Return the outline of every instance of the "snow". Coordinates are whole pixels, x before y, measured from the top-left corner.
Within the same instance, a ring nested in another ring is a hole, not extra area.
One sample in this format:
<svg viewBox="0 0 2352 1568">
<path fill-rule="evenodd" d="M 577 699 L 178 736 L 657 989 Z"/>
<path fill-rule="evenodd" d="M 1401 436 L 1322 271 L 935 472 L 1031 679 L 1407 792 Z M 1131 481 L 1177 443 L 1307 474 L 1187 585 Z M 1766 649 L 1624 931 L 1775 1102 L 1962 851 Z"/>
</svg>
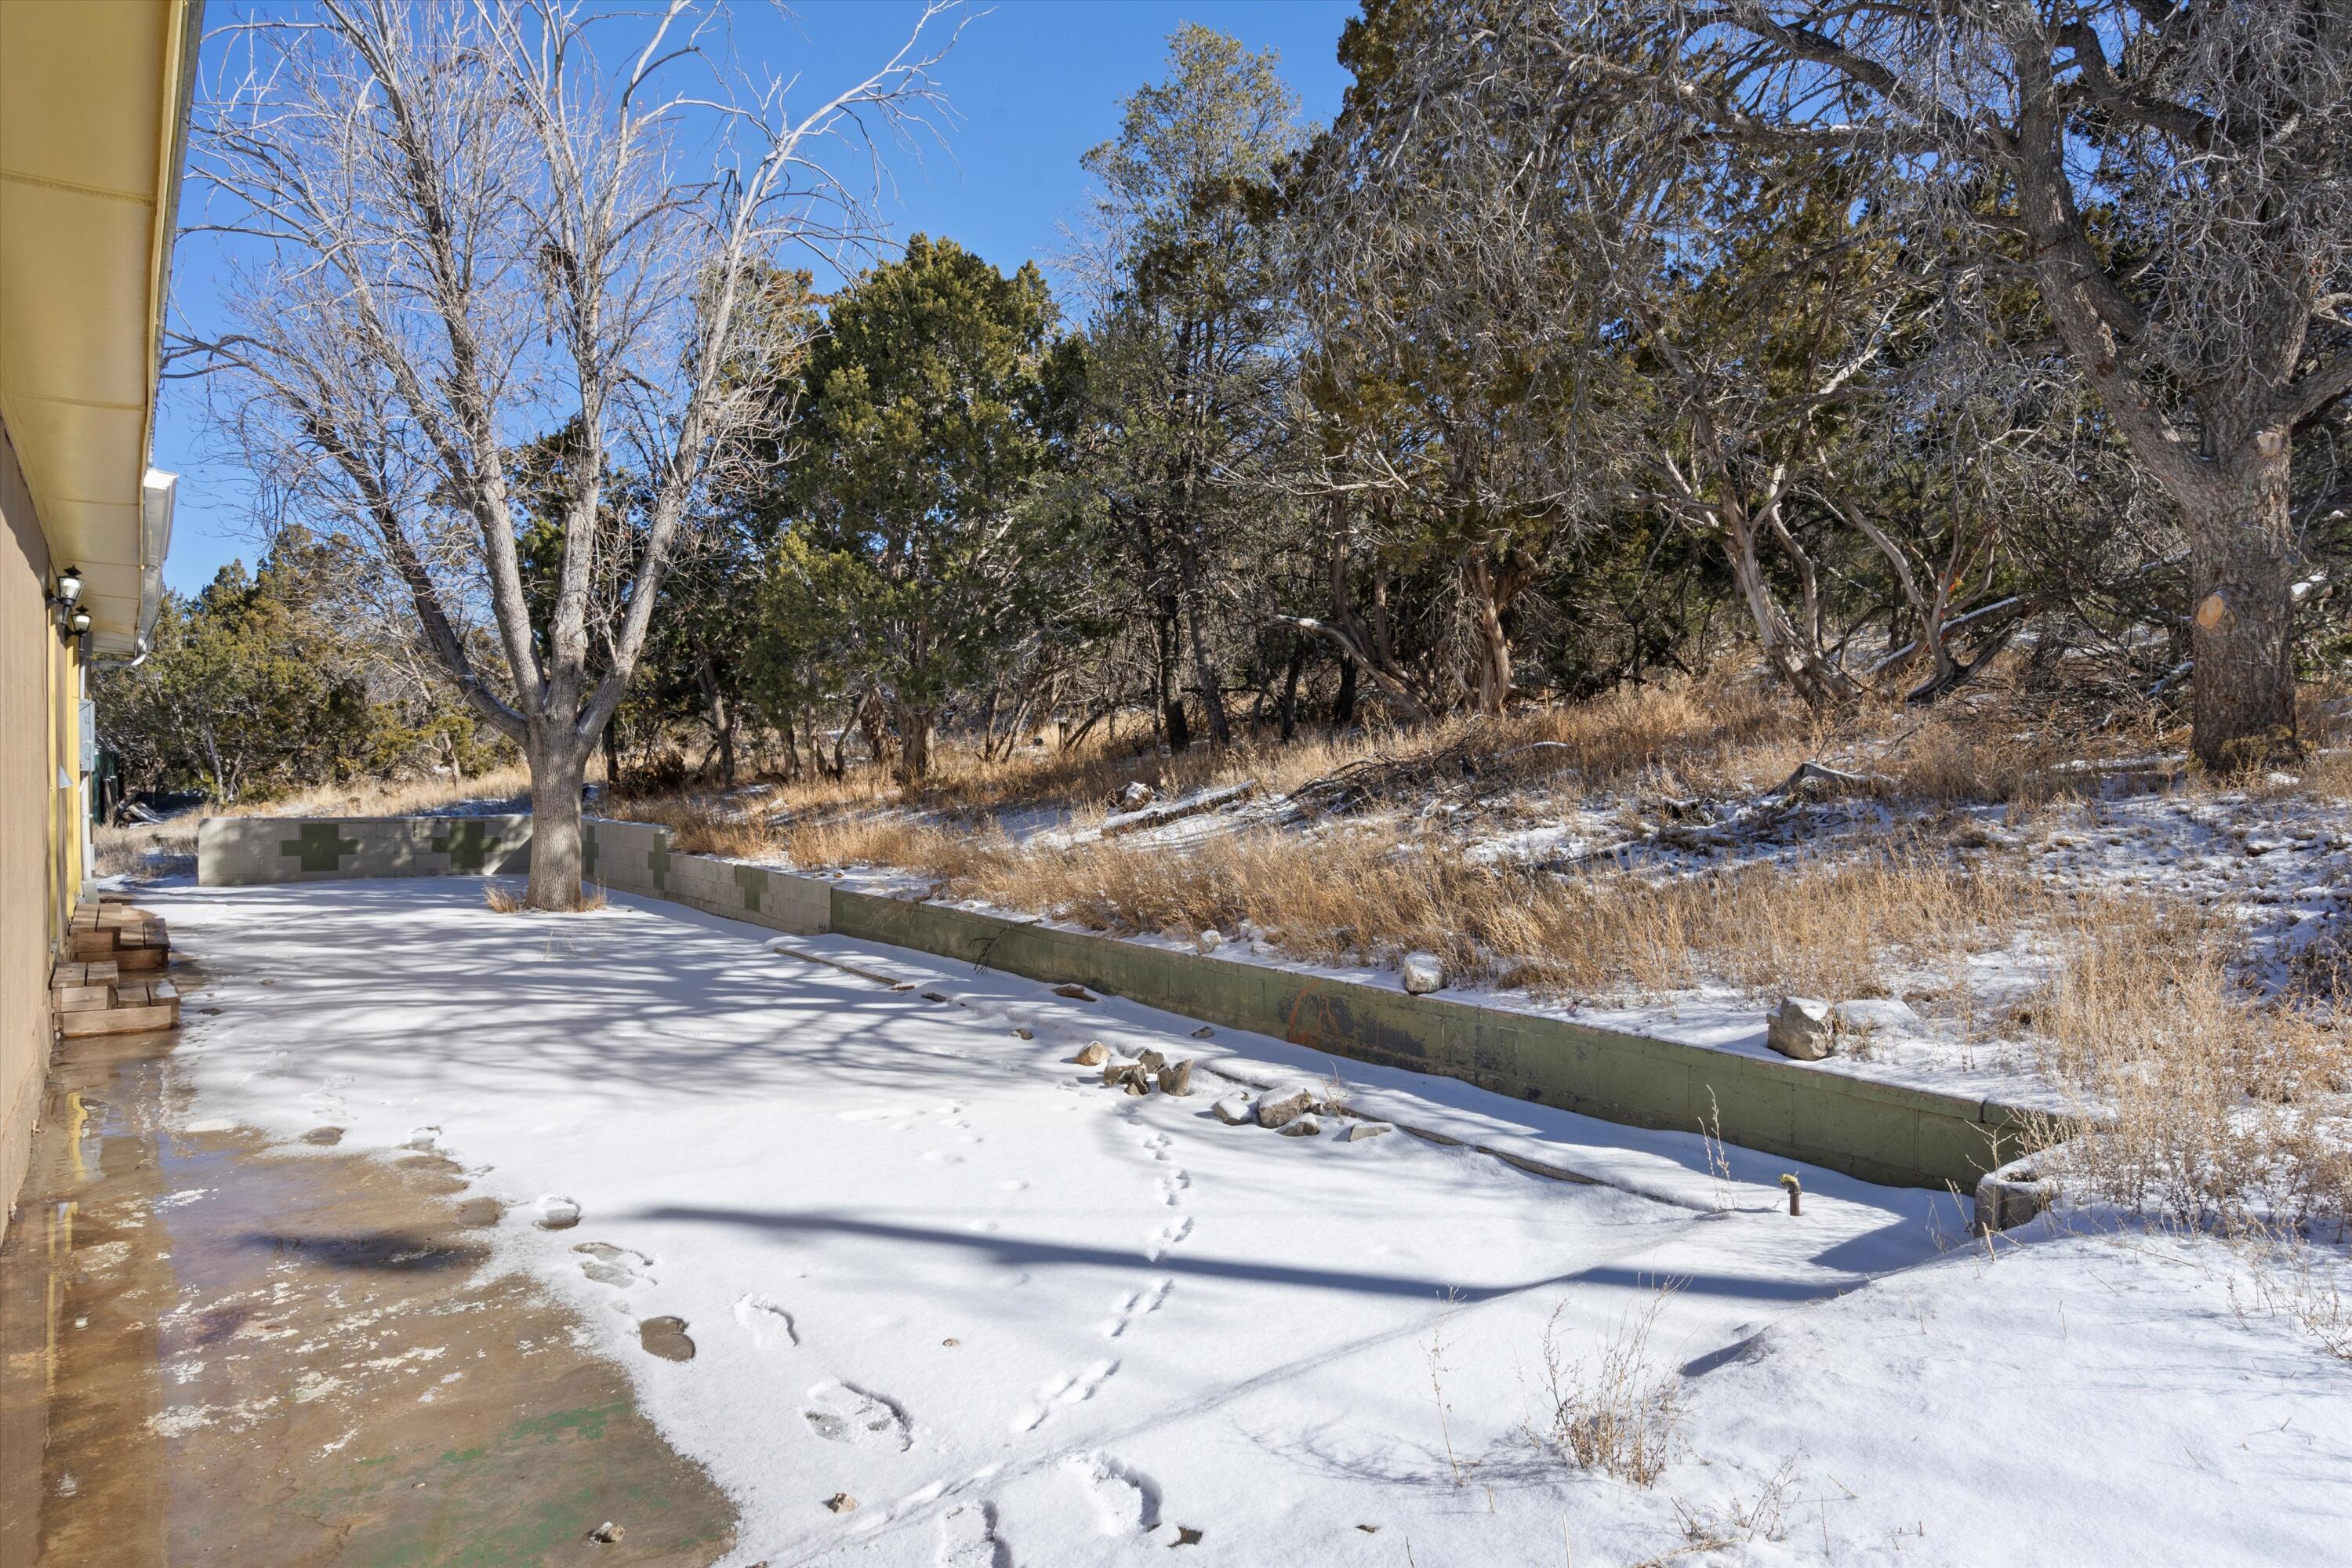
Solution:
<svg viewBox="0 0 2352 1568">
<path fill-rule="evenodd" d="M 1200 1563 L 1631 1563 L 1751 1531 L 1714 1561 L 2320 1563 L 2339 1550 L 2352 1489 L 2352 1372 L 2287 1321 L 2233 1310 L 2227 1250 L 2207 1242 L 2053 1234 L 1986 1251 L 1948 1194 L 1880 1188 L 1805 1166 L 1801 1219 L 1776 1185 L 1789 1163 L 1682 1135 L 1619 1128 L 1407 1072 L 1362 1066 L 1113 1001 L 1077 1003 L 1021 980 L 834 937 L 794 939 L 803 950 L 917 984 L 907 993 L 768 951 L 771 932 L 633 900 L 562 920 L 491 914 L 467 880 L 158 890 L 147 898 L 208 978 L 177 1057 L 195 1091 L 189 1117 L 237 1120 L 289 1140 L 324 1121 L 349 1129 L 341 1149 L 436 1148 L 508 1206 L 494 1255 L 574 1304 L 670 1440 L 707 1467 L 744 1510 L 732 1565 L 1155 1563 L 1178 1541 Z M 1594 1355 L 1654 1303 L 1655 1370 L 1685 1373 L 1681 1440 L 1651 1488 L 1570 1468 L 1538 1445 L 1547 1321 L 1570 1360 Z M 1124 1097 L 1068 1060 L 1088 1040 L 1201 1061 L 1192 1097 Z M 1223 1124 L 1209 1110 L 1221 1094 L 1297 1084 L 1345 1105 L 1313 1139 Z M 682 1319 L 694 1358 L 665 1360 L 641 1322 Z M 1343 1137 L 1375 1120 L 1428 1136 Z M 1529 1175 L 1497 1153 L 1582 1179 Z"/>
</svg>

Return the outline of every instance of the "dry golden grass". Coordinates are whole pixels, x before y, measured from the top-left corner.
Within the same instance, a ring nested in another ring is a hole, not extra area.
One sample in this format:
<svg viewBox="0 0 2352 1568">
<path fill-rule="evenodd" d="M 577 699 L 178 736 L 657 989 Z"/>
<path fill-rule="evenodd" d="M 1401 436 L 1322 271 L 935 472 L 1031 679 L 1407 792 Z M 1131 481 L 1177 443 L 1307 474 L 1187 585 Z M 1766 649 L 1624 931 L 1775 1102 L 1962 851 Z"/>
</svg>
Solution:
<svg viewBox="0 0 2352 1568">
<path fill-rule="evenodd" d="M 464 779 L 432 774 L 397 780 L 361 779 L 342 784 L 323 784 L 292 795 L 264 801 L 207 807 L 208 815 L 285 816 L 390 816 L 418 814 L 467 801 L 527 796 L 530 789 L 529 771 L 520 763 Z"/>
<path fill-rule="evenodd" d="M 1087 821 L 1130 781 L 1141 780 L 1164 796 L 1255 779 L 1267 793 L 1286 793 L 1349 764 L 1379 758 L 1409 776 L 1419 764 L 1438 783 L 1458 783 L 1474 771 L 1480 795 L 1512 788 L 1558 794 L 1745 799 L 1779 784 L 1809 759 L 1873 776 L 1866 793 L 1920 805 L 2044 801 L 2091 790 L 2098 775 L 2061 766 L 2084 759 L 2179 755 L 2186 736 L 2111 714 L 2087 733 L 2079 719 L 2002 689 L 1969 693 L 1969 704 L 1923 712 L 1890 703 L 1866 702 L 1824 718 L 1759 681 L 1747 669 L 1729 666 L 1695 677 L 1623 689 L 1581 702 L 1524 709 L 1503 718 L 1459 718 L 1410 730 L 1299 740 L 1287 746 L 1249 740 L 1221 754 L 1203 747 L 1165 757 L 1097 735 L 1071 752 L 1033 745 L 994 761 L 943 741 L 932 775 L 916 786 L 900 786 L 885 769 L 855 768 L 844 778 L 808 777 L 776 786 L 770 805 L 776 819 L 799 822 L 893 809 L 928 816 L 982 816 L 1013 808 L 1061 808 Z M 2316 743 L 2345 725 L 2315 698 L 2305 729 Z M 2325 773 L 2352 785 L 2352 752 Z"/>
<path fill-rule="evenodd" d="M 2141 900 L 2097 899 L 2074 908 L 2053 933 L 2062 957 L 2033 1008 L 2030 1025 L 2043 1044 L 2050 1072 L 2099 1124 L 2053 1157 L 2082 1197 L 2192 1224 L 2237 1227 L 2352 1223 L 2352 1033 L 2322 997 L 2302 993 L 2257 999 L 2236 977 L 2237 935 L 2228 925 L 2194 907 Z"/>
<path fill-rule="evenodd" d="M 96 827 L 92 835 L 98 875 L 149 876 L 192 869 L 196 850 L 197 822 L 194 816 L 162 823 Z"/>
<path fill-rule="evenodd" d="M 1437 952 L 1454 978 L 1594 998 L 1664 994 L 1715 981 L 1759 996 L 1791 991 L 1839 999 L 1884 994 L 1891 964 L 1945 966 L 2043 913 L 2054 901 L 2021 873 L 2003 867 L 1966 868 L 1923 849 L 1895 847 L 1867 857 L 1783 869 L 1766 865 L 1664 882 L 1602 870 L 1567 877 L 1472 860 L 1447 845 L 1407 841 L 1380 828 L 1300 835 L 1270 829 L 1212 838 L 1183 852 L 1110 841 L 1025 851 L 1002 838 L 887 816 L 791 825 L 776 845 L 802 868 L 866 865 L 903 868 L 940 879 L 942 892 L 1122 932 L 1236 932 L 1246 921 L 1289 955 L 1316 962 L 1389 963 L 1410 950 Z"/>
<path fill-rule="evenodd" d="M 604 807 L 626 820 L 653 823 L 671 829 L 672 847 L 685 853 L 743 858 L 768 853 L 773 847 L 772 837 L 758 818 L 717 803 L 687 797 L 632 797 L 613 801 Z"/>
<path fill-rule="evenodd" d="M 493 912 L 506 914 L 531 914 L 550 911 L 535 910 L 528 902 L 523 893 L 493 882 L 485 882 L 484 905 Z M 572 913 L 589 912 L 604 909 L 607 903 L 606 893 L 601 886 L 583 884 L 577 902 L 562 912 Z"/>
</svg>

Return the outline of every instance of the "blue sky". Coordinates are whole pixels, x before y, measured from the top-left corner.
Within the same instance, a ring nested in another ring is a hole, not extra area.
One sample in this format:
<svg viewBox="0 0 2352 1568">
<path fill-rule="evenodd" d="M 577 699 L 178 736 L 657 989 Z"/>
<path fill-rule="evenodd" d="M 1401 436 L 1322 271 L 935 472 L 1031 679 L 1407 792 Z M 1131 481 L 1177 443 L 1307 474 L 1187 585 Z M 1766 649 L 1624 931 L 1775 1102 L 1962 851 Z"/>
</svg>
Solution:
<svg viewBox="0 0 2352 1568">
<path fill-rule="evenodd" d="M 1117 133 L 1119 99 L 1162 73 L 1166 35 L 1185 20 L 1216 27 L 1256 49 L 1275 48 L 1307 119 L 1328 121 L 1349 80 L 1334 57 L 1341 26 L 1357 7 L 1349 0 L 999 0 L 976 12 L 939 74 L 960 119 L 946 146 L 893 157 L 897 193 L 883 210 L 898 239 L 917 231 L 950 237 L 1007 270 L 1033 256 L 1044 262 L 1064 247 L 1060 228 L 1083 216 L 1089 184 L 1077 161 L 1086 150 Z M 165 387 L 155 443 L 155 466 L 183 475 L 166 581 L 183 593 L 199 589 L 230 559 L 256 560 L 259 548 L 246 516 L 247 490 L 236 467 L 207 459 L 197 393 L 175 383 Z M 806 0 L 793 8 L 797 25 L 779 22 L 754 5 L 738 5 L 738 47 L 747 61 L 800 76 L 804 89 L 830 90 L 877 66 L 910 26 L 916 8 L 892 0 Z M 210 246 L 202 236 L 182 244 L 174 261 L 174 308 L 198 321 L 209 306 Z M 210 19 L 216 25 L 245 7 L 215 2 Z"/>
</svg>

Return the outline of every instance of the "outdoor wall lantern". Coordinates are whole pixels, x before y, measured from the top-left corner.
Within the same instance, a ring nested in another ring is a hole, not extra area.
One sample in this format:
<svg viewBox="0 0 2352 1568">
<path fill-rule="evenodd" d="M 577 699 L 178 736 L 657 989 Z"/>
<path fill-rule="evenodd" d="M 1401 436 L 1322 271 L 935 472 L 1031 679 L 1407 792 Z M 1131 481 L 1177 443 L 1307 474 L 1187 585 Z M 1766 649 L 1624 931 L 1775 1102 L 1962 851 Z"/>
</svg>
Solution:
<svg viewBox="0 0 2352 1568">
<path fill-rule="evenodd" d="M 87 631 L 90 621 L 89 614 L 79 605 L 85 581 L 79 566 L 70 566 L 59 574 L 55 591 L 47 602 L 55 612 L 60 631 L 68 635 L 79 635 Z"/>
</svg>

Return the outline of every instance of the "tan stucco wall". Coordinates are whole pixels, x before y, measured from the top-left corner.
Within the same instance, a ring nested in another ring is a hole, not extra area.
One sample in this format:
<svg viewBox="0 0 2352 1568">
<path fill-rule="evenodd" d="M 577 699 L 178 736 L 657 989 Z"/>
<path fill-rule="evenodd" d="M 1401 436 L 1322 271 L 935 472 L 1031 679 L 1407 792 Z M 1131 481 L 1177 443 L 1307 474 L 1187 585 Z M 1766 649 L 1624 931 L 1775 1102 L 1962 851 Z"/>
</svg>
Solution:
<svg viewBox="0 0 2352 1568">
<path fill-rule="evenodd" d="M 12 1204 L 26 1169 L 31 1127 L 39 1103 L 50 1047 L 47 978 L 55 942 L 79 883 L 79 824 L 72 814 L 77 794 L 58 789 L 58 767 L 78 761 L 78 717 L 69 701 L 79 679 L 45 607 L 51 562 L 13 447 L 0 425 L 0 1199 Z"/>
</svg>

